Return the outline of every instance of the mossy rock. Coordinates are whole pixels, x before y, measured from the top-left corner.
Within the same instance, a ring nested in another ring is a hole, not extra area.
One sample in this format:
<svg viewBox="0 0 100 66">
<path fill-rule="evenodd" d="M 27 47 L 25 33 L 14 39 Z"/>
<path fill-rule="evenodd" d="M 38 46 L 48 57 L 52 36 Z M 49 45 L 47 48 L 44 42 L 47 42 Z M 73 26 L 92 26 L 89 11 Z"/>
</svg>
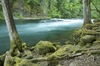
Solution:
<svg viewBox="0 0 100 66">
<path fill-rule="evenodd" d="M 84 32 L 83 30 L 83 35 L 99 35 L 100 33 L 93 30 L 85 30 Z"/>
<path fill-rule="evenodd" d="M 80 48 L 79 46 L 71 45 L 65 45 L 63 46 L 52 54 L 47 58 L 52 59 L 60 59 L 66 57 L 64 56 L 70 57 L 70 55 L 72 55 L 76 53 Z"/>
<path fill-rule="evenodd" d="M 94 27 L 99 27 L 100 26 L 100 22 L 96 22 L 98 23 L 94 23 L 93 26 Z"/>
<path fill-rule="evenodd" d="M 100 32 L 100 27 L 94 27 L 93 30 L 97 32 Z"/>
<path fill-rule="evenodd" d="M 83 30 L 81 29 L 76 31 L 75 31 L 73 35 L 73 37 L 79 37 L 82 33 Z"/>
<path fill-rule="evenodd" d="M 56 51 L 57 48 L 53 45 L 54 44 L 48 41 L 41 41 L 39 42 L 38 42 L 34 48 L 34 51 L 37 53 L 43 55 L 41 54 L 45 55 L 47 53 L 51 53 L 55 51 Z"/>
<path fill-rule="evenodd" d="M 93 28 L 93 24 L 87 24 L 83 27 L 90 30 Z"/>
<path fill-rule="evenodd" d="M 94 19 L 93 22 L 95 23 L 100 22 L 100 19 Z"/>
<path fill-rule="evenodd" d="M 95 36 L 90 35 L 86 35 L 82 37 L 81 36 L 81 41 L 84 43 L 90 43 L 94 41 L 95 40 Z"/>
</svg>

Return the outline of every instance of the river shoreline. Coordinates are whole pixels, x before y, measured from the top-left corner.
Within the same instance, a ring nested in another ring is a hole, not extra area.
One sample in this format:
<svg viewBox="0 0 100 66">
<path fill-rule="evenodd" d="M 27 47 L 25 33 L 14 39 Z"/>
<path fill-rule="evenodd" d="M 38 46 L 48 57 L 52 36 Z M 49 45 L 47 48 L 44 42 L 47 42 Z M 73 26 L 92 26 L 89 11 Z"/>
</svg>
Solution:
<svg viewBox="0 0 100 66">
<path fill-rule="evenodd" d="M 56 42 L 59 41 L 62 43 L 64 43 L 64 41 L 69 39 L 70 38 L 66 36 L 70 36 L 73 32 L 75 30 L 80 28 L 82 23 L 82 20 L 78 19 L 81 21 L 77 22 L 74 22 L 78 20 L 76 19 L 71 19 L 73 20 L 67 19 L 49 19 L 51 20 L 47 19 L 49 20 L 15 20 L 16 26 L 19 34 L 23 41 L 27 43 L 29 46 L 33 46 L 34 45 L 41 40 Z M 4 23 L 4 19 L 3 22 L 0 23 L 0 32 L 1 30 L 0 35 L 1 35 L 0 38 L 0 48 L 1 46 L 0 50 L 0 54 L 1 54 L 7 51 L 7 49 L 9 49 L 10 42 L 9 41 L 8 33 L 5 22 Z M 2 48 L 3 47 L 5 48 Z"/>
<path fill-rule="evenodd" d="M 24 51 L 19 53 L 15 53 L 17 54 L 15 56 L 11 56 L 10 51 L 7 51 L 4 55 L 0 56 L 0 66 L 21 66 L 25 65 L 26 66 L 31 66 L 29 65 L 34 66 L 100 66 L 100 37 L 100 22 L 95 22 L 92 24 L 88 24 L 86 25 L 82 28 L 74 32 L 72 39 L 73 37 L 73 39 L 68 42 L 68 40 L 65 41 L 67 41 L 65 45 L 60 45 L 59 42 L 57 42 L 43 41 L 38 42 L 35 46 L 29 47 L 28 47 L 26 43 L 24 43 L 22 44 Z M 6 65 L 3 65 L 4 64 Z"/>
</svg>

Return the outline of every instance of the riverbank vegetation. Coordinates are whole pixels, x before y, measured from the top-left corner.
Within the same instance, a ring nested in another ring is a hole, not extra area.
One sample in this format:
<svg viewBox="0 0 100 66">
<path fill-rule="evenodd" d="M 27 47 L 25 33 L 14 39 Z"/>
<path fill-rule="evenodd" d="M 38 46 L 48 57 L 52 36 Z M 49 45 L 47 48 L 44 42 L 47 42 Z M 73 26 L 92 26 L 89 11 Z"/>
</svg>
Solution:
<svg viewBox="0 0 100 66">
<path fill-rule="evenodd" d="M 15 1 L 10 0 L 11 6 L 12 11 L 15 18 L 29 18 L 27 17 L 34 18 L 80 18 L 84 17 L 81 15 L 83 15 L 82 11 L 83 13 L 82 7 L 83 9 L 82 4 L 82 0 L 13 0 Z M 99 6 L 100 8 L 99 2 L 100 4 L 99 0 L 90 0 L 92 1 L 90 5 L 91 5 L 91 12 L 92 16 L 90 17 L 95 18 L 99 18 L 100 16 L 100 10 Z M 0 4 L 0 19 L 3 18 L 4 18 L 3 15 L 1 4 L 1 1 Z"/>
<path fill-rule="evenodd" d="M 84 26 L 84 28 L 78 30 L 73 33 L 73 35 L 72 40 L 68 41 L 66 39 L 65 45 L 60 44 L 59 42 L 55 42 L 43 41 L 38 42 L 35 46 L 31 47 L 27 46 L 27 44 L 25 43 L 22 44 L 22 48 L 24 51 L 19 53 L 19 52 L 14 56 L 11 55 L 9 51 L 7 51 L 4 55 L 0 56 L 0 62 L 1 66 L 24 66 L 22 65 L 31 66 L 29 65 L 34 66 L 74 66 L 72 65 L 81 66 L 79 65 L 84 66 L 85 64 L 85 66 L 89 65 L 90 66 L 98 66 L 100 65 L 99 61 L 100 57 L 100 44 L 99 46 L 100 42 L 100 22 L 95 22 L 92 24 L 88 24 Z"/>
</svg>

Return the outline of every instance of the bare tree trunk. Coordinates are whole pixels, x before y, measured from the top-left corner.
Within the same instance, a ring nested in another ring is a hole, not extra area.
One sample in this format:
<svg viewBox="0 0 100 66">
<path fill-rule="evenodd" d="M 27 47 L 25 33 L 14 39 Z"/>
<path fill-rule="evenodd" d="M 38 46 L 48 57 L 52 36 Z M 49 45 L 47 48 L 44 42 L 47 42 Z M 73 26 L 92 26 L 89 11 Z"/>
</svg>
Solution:
<svg viewBox="0 0 100 66">
<path fill-rule="evenodd" d="M 17 29 L 16 29 L 13 17 L 11 10 L 10 3 L 9 5 L 9 0 L 1 0 L 2 4 L 2 6 L 3 10 L 6 23 L 8 30 L 11 44 L 10 48 L 11 52 L 16 53 L 17 49 L 19 51 L 22 51 L 22 42 L 17 32 Z"/>
<path fill-rule="evenodd" d="M 91 0 L 83 0 L 83 9 L 84 21 L 84 25 L 89 23 L 90 25 L 91 21 L 91 11 L 90 4 Z"/>
</svg>

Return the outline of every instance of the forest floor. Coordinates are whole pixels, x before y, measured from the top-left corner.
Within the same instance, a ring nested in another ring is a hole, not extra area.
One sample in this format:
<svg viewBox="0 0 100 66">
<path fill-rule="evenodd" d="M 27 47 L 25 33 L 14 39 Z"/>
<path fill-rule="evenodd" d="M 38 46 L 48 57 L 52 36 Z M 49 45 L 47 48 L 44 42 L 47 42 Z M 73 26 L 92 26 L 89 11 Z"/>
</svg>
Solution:
<svg viewBox="0 0 100 66">
<path fill-rule="evenodd" d="M 0 66 L 100 66 L 100 22 L 95 22 L 92 24 L 86 24 L 85 26 L 78 30 L 74 32 L 72 39 L 73 40 L 67 41 L 66 40 L 65 45 L 62 45 L 58 42 L 54 42 L 54 43 L 47 41 L 41 41 L 36 44 L 36 46 L 30 47 L 27 46 L 26 43 L 23 43 L 23 46 L 24 52 L 20 53 L 15 56 L 11 56 L 8 50 L 4 55 L 0 56 Z"/>
</svg>

